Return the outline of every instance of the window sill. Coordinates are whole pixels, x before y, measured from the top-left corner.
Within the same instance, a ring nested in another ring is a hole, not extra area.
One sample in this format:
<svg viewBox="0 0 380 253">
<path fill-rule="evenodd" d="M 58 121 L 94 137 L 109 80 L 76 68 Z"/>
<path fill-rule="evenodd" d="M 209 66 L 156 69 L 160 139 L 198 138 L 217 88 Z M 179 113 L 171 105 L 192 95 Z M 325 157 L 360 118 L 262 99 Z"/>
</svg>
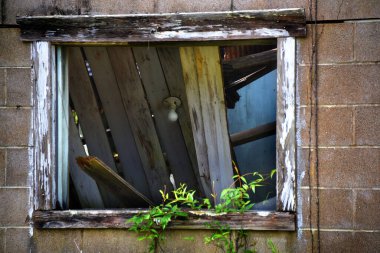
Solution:
<svg viewBox="0 0 380 253">
<path fill-rule="evenodd" d="M 186 220 L 173 220 L 168 228 L 173 229 L 210 229 L 205 225 L 213 221 L 218 221 L 231 227 L 231 229 L 258 230 L 295 231 L 295 214 L 288 212 L 251 211 L 243 214 L 217 214 L 207 211 L 189 211 L 189 218 Z M 71 228 L 75 229 L 92 228 L 100 229 L 105 228 L 128 228 L 132 225 L 128 221 L 132 216 L 139 212 L 143 212 L 147 209 L 120 209 L 118 210 L 76 210 L 54 211 L 35 211 L 33 215 L 33 220 L 35 228 L 44 229 L 66 229 Z"/>
</svg>

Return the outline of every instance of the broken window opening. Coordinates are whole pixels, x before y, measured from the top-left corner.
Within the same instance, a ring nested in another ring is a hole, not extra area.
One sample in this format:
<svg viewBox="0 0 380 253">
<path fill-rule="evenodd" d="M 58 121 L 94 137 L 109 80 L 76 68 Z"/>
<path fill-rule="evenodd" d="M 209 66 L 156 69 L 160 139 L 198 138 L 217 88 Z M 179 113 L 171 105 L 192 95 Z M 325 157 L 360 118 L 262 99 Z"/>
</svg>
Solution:
<svg viewBox="0 0 380 253">
<path fill-rule="evenodd" d="M 221 164 L 217 159 L 228 161 L 235 161 L 243 174 L 256 171 L 266 174 L 275 167 L 275 145 L 271 146 L 270 167 L 257 169 L 252 165 L 247 165 L 247 160 L 256 155 L 242 155 L 242 149 L 256 141 L 270 135 L 272 144 L 275 137 L 273 127 L 275 123 L 276 81 L 272 78 L 276 68 L 276 51 L 277 39 L 262 41 L 257 45 L 239 46 L 189 47 L 188 48 L 170 47 L 60 47 L 67 55 L 63 59 L 68 59 L 67 77 L 69 89 L 70 108 L 75 111 L 76 120 L 70 118 L 69 143 L 69 173 L 72 189 L 66 188 L 70 193 L 66 208 L 101 208 L 146 207 L 151 203 L 160 203 L 161 197 L 158 190 L 165 188 L 169 191 L 182 183 L 186 183 L 188 187 L 197 191 L 198 197 L 209 197 L 214 183 L 221 185 L 219 189 L 228 187 L 232 181 L 233 170 L 231 162 L 224 163 L 224 170 L 229 173 L 215 172 Z M 271 76 L 271 86 L 261 88 L 270 90 L 272 111 L 274 110 L 274 122 L 269 122 L 270 128 L 248 137 L 243 133 L 243 139 L 238 140 L 244 130 L 257 132 L 261 126 L 247 122 L 242 129 L 236 117 L 244 117 L 256 123 L 260 115 L 241 110 L 249 102 L 253 87 L 260 86 L 254 82 L 267 74 Z M 92 178 L 83 172 L 77 162 L 77 157 L 89 155 L 99 158 L 108 168 L 104 171 L 108 176 L 96 175 Z M 200 138 L 209 138 L 207 130 L 213 127 L 209 123 L 221 124 L 220 118 L 225 116 L 228 107 L 228 123 L 220 126 L 219 138 L 225 138 L 223 150 L 234 150 L 232 154 L 214 151 L 220 143 L 216 142 L 214 146 L 208 145 L 218 138 L 202 144 Z M 177 97 L 181 105 L 175 108 L 179 120 L 172 122 L 168 119 L 169 108 L 163 101 L 169 97 Z M 275 196 L 276 184 L 272 179 L 269 192 L 263 188 L 260 198 L 252 198 L 253 201 L 258 202 Z M 138 205 L 130 201 L 141 195 L 150 201 L 140 201 Z M 117 188 L 101 180 L 117 181 Z M 196 87 L 189 87 L 191 78 L 197 81 Z M 183 59 L 190 60 L 190 66 L 184 66 Z M 192 67 L 194 72 L 190 77 L 185 75 Z M 218 74 L 218 83 L 212 83 Z M 239 100 L 239 94 L 247 98 Z M 203 150 L 207 150 L 209 154 L 202 154 Z M 71 203 L 70 198 L 79 200 Z M 191 94 L 193 88 L 199 90 Z M 218 158 L 223 153 L 227 156 Z M 210 85 L 206 90 L 204 84 Z M 211 87 L 219 84 L 219 88 Z"/>
</svg>

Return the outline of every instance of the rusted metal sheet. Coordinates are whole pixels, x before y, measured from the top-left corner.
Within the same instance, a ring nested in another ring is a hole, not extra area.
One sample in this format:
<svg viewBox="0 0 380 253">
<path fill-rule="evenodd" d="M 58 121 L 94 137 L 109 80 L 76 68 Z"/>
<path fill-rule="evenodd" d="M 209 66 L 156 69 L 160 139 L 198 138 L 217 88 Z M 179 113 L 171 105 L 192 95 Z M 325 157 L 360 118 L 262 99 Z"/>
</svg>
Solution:
<svg viewBox="0 0 380 253">
<path fill-rule="evenodd" d="M 295 38 L 278 39 L 278 53 L 277 94 L 277 135 L 276 139 L 277 161 L 277 210 L 286 211 L 295 211 L 296 207 L 295 196 L 295 154 L 296 150 L 295 137 L 295 57 Z"/>
<path fill-rule="evenodd" d="M 21 17 L 16 20 L 21 28 L 21 38 L 26 41 L 41 40 L 60 42 L 147 42 L 174 41 L 189 41 L 242 40 L 264 38 L 306 36 L 306 24 L 305 13 L 303 9 L 279 9 L 274 10 L 235 11 L 221 12 L 183 13 L 149 14 L 114 15 L 74 16 L 49 16 Z"/>
<path fill-rule="evenodd" d="M 287 212 L 275 212 L 253 211 L 242 213 L 218 214 L 208 211 L 188 211 L 189 217 L 187 220 L 173 220 L 168 227 L 170 229 L 192 229 L 203 230 L 212 229 L 207 225 L 211 222 L 219 222 L 226 225 L 233 230 L 237 229 L 252 230 L 256 230 L 295 231 L 295 215 Z M 88 228 L 129 228 L 132 224 L 127 220 L 138 213 L 145 212 L 146 209 L 132 209 L 128 210 L 86 210 L 48 211 L 40 211 L 34 212 L 33 216 L 34 226 L 37 228 L 47 229 Z"/>
</svg>

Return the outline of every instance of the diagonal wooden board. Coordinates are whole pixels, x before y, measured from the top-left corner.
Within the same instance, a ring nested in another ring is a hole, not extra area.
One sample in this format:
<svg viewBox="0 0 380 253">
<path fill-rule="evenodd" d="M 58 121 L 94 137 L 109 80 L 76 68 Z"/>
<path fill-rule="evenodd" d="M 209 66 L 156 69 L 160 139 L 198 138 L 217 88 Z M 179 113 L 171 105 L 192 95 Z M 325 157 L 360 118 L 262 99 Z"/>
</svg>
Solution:
<svg viewBox="0 0 380 253">
<path fill-rule="evenodd" d="M 124 203 L 125 207 L 143 207 L 148 205 L 152 206 L 153 202 L 138 191 L 130 184 L 122 178 L 115 172 L 98 158 L 90 156 L 86 157 L 77 157 L 77 162 L 81 169 L 90 176 L 100 185 L 111 193 L 120 200 L 120 202 Z"/>
</svg>

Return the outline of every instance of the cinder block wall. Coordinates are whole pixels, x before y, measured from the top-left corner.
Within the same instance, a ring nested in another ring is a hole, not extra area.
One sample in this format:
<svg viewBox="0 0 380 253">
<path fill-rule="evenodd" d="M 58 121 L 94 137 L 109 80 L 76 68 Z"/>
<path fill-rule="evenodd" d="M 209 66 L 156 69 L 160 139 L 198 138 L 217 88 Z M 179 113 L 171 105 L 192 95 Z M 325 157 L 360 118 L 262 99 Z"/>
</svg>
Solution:
<svg viewBox="0 0 380 253">
<path fill-rule="evenodd" d="M 316 2 L 303 0 L 271 1 L 264 0 L 180 1 L 167 0 L 163 1 L 76 0 L 44 1 L 0 0 L 1 21 L 0 26 L 0 252 L 82 252 L 142 252 L 146 247 L 145 243 L 137 243 L 135 235 L 123 230 L 31 230 L 26 220 L 30 212 L 30 185 L 28 176 L 32 170 L 33 129 L 31 129 L 32 87 L 30 44 L 19 42 L 19 31 L 15 25 L 15 15 L 61 13 L 65 14 L 92 13 L 112 14 L 146 12 L 208 11 L 302 7 L 306 9 L 308 20 L 313 21 L 310 10 L 318 9 L 317 20 L 324 23 L 308 25 L 308 38 L 297 40 L 297 214 L 298 229 L 295 233 L 255 232 L 250 234 L 260 252 L 266 252 L 265 239 L 271 237 L 283 252 L 316 252 L 319 245 L 321 252 L 378 252 L 380 248 L 380 219 L 378 214 L 380 199 L 380 54 L 380 19 L 380 6 L 377 0 L 329 0 Z M 205 231 L 177 231 L 168 235 L 170 243 L 163 246 L 169 252 L 215 252 L 214 248 L 204 246 L 202 240 Z M 318 41 L 317 94 L 313 92 L 312 81 L 315 76 L 310 70 L 312 56 L 312 29 L 316 29 Z M 180 240 L 186 236 L 195 236 L 195 242 Z M 317 110 L 310 105 L 318 103 Z"/>
<path fill-rule="evenodd" d="M 0 252 L 27 252 L 30 240 L 28 223 L 25 221 L 29 212 L 29 196 L 30 190 L 29 174 L 32 169 L 29 162 L 29 153 L 33 147 L 32 146 L 31 112 L 32 106 L 32 86 L 30 45 L 19 42 L 19 30 L 14 28 L 1 28 L 0 31 Z"/>
<path fill-rule="evenodd" d="M 380 200 L 380 80 L 380 46 L 380 21 L 358 20 L 335 24 L 308 25 L 309 36 L 315 28 L 318 36 L 317 99 L 312 91 L 311 81 L 315 76 L 310 70 L 312 43 L 312 37 L 298 40 L 298 71 L 297 108 L 298 178 L 298 194 L 299 232 L 310 239 L 313 232 L 314 247 L 318 247 L 318 225 L 321 252 L 378 252 L 380 248 L 380 218 L 379 214 Z M 317 113 L 318 143 L 316 148 L 315 113 Z M 312 110 L 311 106 L 317 100 L 318 110 Z M 319 189 L 317 187 L 319 176 Z"/>
</svg>

